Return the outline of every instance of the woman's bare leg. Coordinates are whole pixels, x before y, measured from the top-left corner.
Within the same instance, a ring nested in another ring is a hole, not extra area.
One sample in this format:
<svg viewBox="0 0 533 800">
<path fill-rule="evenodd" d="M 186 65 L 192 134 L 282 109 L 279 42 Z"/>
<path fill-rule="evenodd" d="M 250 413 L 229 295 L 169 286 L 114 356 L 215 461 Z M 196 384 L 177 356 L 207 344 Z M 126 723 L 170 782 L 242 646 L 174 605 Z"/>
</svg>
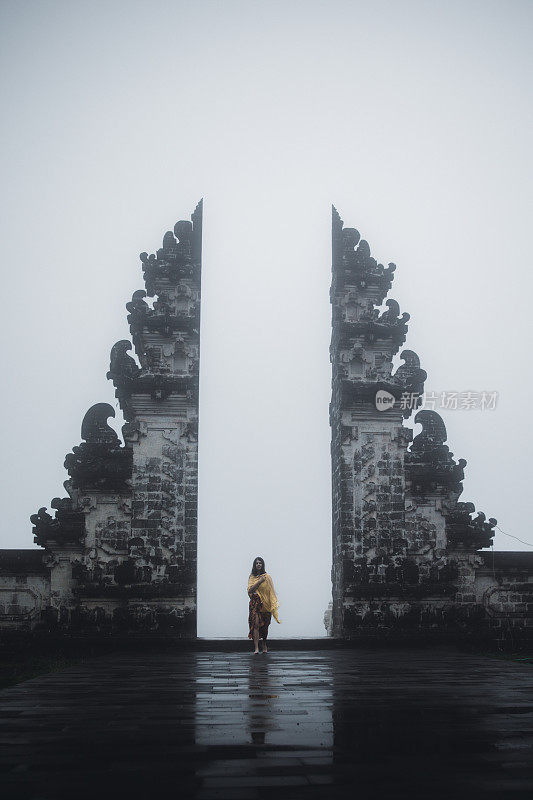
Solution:
<svg viewBox="0 0 533 800">
<path fill-rule="evenodd" d="M 260 653 L 259 652 L 258 646 L 259 642 L 259 631 L 257 627 L 254 627 L 253 630 L 254 652 L 254 654 Z"/>
<path fill-rule="evenodd" d="M 267 645 L 267 641 L 268 640 L 264 639 L 262 641 L 262 652 L 266 653 L 267 651 L 268 653 Z"/>
</svg>

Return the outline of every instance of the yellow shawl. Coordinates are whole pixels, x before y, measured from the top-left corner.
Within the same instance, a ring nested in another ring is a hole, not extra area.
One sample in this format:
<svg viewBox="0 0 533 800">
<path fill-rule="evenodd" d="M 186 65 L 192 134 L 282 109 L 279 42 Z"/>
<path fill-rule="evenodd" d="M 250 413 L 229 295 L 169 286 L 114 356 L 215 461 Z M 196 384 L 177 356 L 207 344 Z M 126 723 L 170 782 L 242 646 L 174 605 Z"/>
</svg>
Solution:
<svg viewBox="0 0 533 800">
<path fill-rule="evenodd" d="M 266 574 L 266 579 L 253 591 L 259 595 L 264 610 L 271 613 L 278 624 L 281 624 L 278 618 L 277 610 L 279 606 L 272 580 L 269 574 Z M 248 592 L 261 576 L 250 575 L 248 582 Z"/>
</svg>

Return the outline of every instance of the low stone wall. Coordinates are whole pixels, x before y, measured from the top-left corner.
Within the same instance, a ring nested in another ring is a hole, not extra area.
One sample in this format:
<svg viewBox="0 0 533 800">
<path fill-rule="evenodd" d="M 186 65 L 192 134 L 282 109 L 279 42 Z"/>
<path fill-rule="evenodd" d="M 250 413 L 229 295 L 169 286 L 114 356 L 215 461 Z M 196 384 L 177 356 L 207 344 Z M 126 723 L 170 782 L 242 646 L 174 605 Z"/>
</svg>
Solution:
<svg viewBox="0 0 533 800">
<path fill-rule="evenodd" d="M 161 633 L 167 631 L 186 639 L 196 639 L 196 597 L 184 593 L 182 585 L 159 582 L 143 585 L 76 588 L 77 580 L 71 577 L 71 568 L 65 578 L 70 599 L 67 604 L 64 600 L 64 593 L 52 592 L 51 569 L 45 565 L 45 552 L 36 549 L 20 550 L 0 550 L 0 630 L 40 631 L 53 633 L 83 631 L 107 635 L 122 632 L 136 632 L 141 631 Z"/>
<path fill-rule="evenodd" d="M 50 604 L 50 571 L 43 563 L 43 551 L 35 549 L 1 549 L 0 554 L 0 629 L 9 629 L 30 630 L 39 624 L 46 609 Z"/>
<path fill-rule="evenodd" d="M 479 554 L 482 564 L 476 568 L 474 586 L 476 602 L 485 610 L 492 635 L 505 649 L 518 650 L 533 646 L 533 552 L 502 551 L 500 552 L 487 552 Z"/>
</svg>

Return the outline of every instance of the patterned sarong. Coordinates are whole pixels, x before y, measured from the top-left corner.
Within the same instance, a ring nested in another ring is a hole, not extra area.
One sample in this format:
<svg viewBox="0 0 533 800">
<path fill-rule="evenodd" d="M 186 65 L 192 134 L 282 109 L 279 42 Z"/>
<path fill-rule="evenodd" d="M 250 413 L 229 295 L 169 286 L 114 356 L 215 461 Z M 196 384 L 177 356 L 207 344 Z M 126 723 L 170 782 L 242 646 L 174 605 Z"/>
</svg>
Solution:
<svg viewBox="0 0 533 800">
<path fill-rule="evenodd" d="M 249 631 L 248 638 L 253 640 L 253 631 L 256 627 L 259 631 L 259 637 L 266 641 L 268 634 L 268 629 L 271 619 L 271 613 L 263 611 L 263 607 L 259 595 L 256 593 L 252 593 L 249 604 L 249 616 L 248 620 L 249 624 Z"/>
</svg>

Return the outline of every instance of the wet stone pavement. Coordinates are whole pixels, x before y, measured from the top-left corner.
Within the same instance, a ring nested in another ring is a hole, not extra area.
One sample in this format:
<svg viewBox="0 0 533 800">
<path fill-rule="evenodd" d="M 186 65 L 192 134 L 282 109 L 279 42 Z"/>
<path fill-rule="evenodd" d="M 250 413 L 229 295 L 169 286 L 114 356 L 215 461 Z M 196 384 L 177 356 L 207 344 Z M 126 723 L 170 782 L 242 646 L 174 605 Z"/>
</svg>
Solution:
<svg viewBox="0 0 533 800">
<path fill-rule="evenodd" d="M 435 798 L 446 797 L 533 798 L 533 667 L 449 650 L 378 650 L 355 648 L 277 651 L 273 640 L 271 653 L 258 656 L 243 652 L 192 651 L 99 656 L 62 671 L 37 678 L 0 692 L 0 711 L 2 748 L 0 793 L 3 799 L 124 798 L 288 798 Z"/>
</svg>

